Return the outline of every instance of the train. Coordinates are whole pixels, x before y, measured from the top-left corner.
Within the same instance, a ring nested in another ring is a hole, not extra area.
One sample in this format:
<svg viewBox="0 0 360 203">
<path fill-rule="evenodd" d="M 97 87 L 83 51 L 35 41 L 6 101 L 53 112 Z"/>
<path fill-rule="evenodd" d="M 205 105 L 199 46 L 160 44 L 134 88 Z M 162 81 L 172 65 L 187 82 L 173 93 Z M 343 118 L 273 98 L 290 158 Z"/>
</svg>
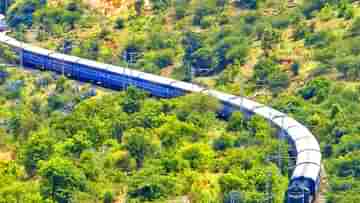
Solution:
<svg viewBox="0 0 360 203">
<path fill-rule="evenodd" d="M 292 174 L 290 178 L 288 190 L 285 195 L 285 201 L 289 203 L 310 203 L 315 200 L 319 191 L 320 183 L 321 161 L 321 153 L 319 144 L 315 137 L 306 127 L 296 120 L 277 110 L 249 99 L 206 88 L 199 85 L 176 80 L 108 64 L 101 63 L 91 60 L 63 54 L 21 42 L 3 33 L 0 33 L 0 43 L 9 46 L 17 52 L 21 63 L 25 66 L 42 70 L 51 71 L 61 74 L 73 79 L 92 83 L 115 90 L 120 90 L 125 89 L 130 86 L 134 86 L 150 93 L 151 95 L 162 98 L 171 98 L 181 96 L 190 93 L 199 93 L 208 95 L 217 98 L 222 104 L 222 108 L 219 113 L 223 116 L 228 117 L 235 111 L 240 111 L 250 116 L 256 114 L 270 121 L 288 141 L 292 147 L 292 156 L 296 156 L 296 163 Z"/>
<path fill-rule="evenodd" d="M 8 27 L 5 20 L 5 16 L 1 14 L 0 15 L 0 32 L 6 31 L 8 28 Z"/>
</svg>

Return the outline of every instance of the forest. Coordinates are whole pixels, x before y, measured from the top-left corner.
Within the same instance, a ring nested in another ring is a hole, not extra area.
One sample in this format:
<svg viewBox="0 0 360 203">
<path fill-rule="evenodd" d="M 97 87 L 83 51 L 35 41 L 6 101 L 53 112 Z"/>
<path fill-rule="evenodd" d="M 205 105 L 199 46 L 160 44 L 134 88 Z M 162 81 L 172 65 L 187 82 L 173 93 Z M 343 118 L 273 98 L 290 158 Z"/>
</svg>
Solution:
<svg viewBox="0 0 360 203">
<path fill-rule="evenodd" d="M 360 41 L 360 7 L 356 0 L 243 0 L 239 1 L 217 0 L 150 0 L 150 6 L 143 0 L 131 2 L 107 1 L 95 6 L 85 0 L 9 0 L 7 6 L 0 1 L 0 9 L 6 13 L 6 20 L 12 30 L 9 34 L 20 40 L 57 51 L 191 82 L 240 96 L 245 96 L 287 113 L 308 127 L 321 144 L 326 179 L 323 188 L 327 203 L 347 203 L 360 201 L 360 107 L 359 103 L 360 89 L 360 50 L 357 46 Z M 277 139 L 276 130 L 266 121 L 256 116 L 248 120 L 240 112 L 225 120 L 214 114 L 220 105 L 215 99 L 196 94 L 167 100 L 157 99 L 133 87 L 121 92 L 116 92 L 73 81 L 48 73 L 2 66 L 0 70 L 0 202 L 120 202 L 125 199 L 129 202 L 175 202 L 185 198 L 193 202 L 282 202 L 287 186 L 292 163 L 287 156 L 288 146 L 284 141 Z M 0 46 L 0 57 L 5 64 L 19 62 L 7 48 Z"/>
</svg>

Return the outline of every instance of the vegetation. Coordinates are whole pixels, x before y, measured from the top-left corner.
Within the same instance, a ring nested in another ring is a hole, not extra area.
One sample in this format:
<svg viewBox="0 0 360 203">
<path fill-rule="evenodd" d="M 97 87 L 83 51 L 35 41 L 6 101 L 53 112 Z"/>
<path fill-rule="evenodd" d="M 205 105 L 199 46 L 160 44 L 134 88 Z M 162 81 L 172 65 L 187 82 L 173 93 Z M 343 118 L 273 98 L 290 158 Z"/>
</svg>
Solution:
<svg viewBox="0 0 360 203">
<path fill-rule="evenodd" d="M 279 143 L 274 131 L 267 122 L 259 118 L 246 121 L 240 113 L 236 113 L 229 124 L 217 118 L 214 112 L 220 107 L 216 100 L 202 95 L 192 95 L 170 100 L 156 100 L 138 89 L 131 87 L 125 92 L 118 93 L 97 89 L 96 93 L 89 97 L 82 97 L 92 89 L 60 77 L 38 72 L 32 73 L 25 71 L 8 68 L 1 69 L 7 76 L 1 86 L 0 100 L 2 107 L 0 117 L 4 122 L 1 128 L 2 153 L 12 153 L 11 158 L 0 160 L 1 183 L 0 192 L 0 202 L 10 202 L 14 200 L 44 202 L 52 201 L 59 202 L 110 202 L 123 199 L 145 202 L 156 201 L 165 202 L 184 195 L 196 202 L 209 201 L 222 201 L 235 191 L 241 192 L 244 201 L 263 200 L 269 192 L 276 196 L 276 200 L 280 202 L 287 187 L 287 173 L 280 170 L 275 163 L 267 161 L 267 155 L 277 153 Z M 15 81 L 21 81 L 22 85 L 12 90 L 8 89 Z M 270 191 L 266 190 L 264 184 L 271 183 Z M 11 91 L 21 92 L 8 98 Z M 54 105 L 53 96 L 59 104 Z M 40 79 L 45 84 L 39 86 Z M 270 171 L 273 175 L 267 176 Z"/>
<path fill-rule="evenodd" d="M 359 7 L 356 1 L 346 0 L 280 1 L 266 0 L 243 0 L 239 1 L 217 0 L 150 0 L 150 7 L 146 1 L 138 1 L 124 5 L 115 0 L 111 1 L 115 8 L 95 7 L 86 0 L 46 1 L 24 0 L 13 0 L 7 11 L 7 21 L 14 31 L 10 34 L 19 39 L 62 52 L 189 81 L 236 95 L 243 95 L 281 110 L 305 124 L 320 141 L 327 175 L 327 202 L 356 202 L 360 197 L 357 192 L 359 188 L 359 126 L 360 66 L 359 56 L 360 24 Z M 0 101 L 2 105 L 0 109 L 0 139 L 5 149 L 15 154 L 15 158 L 3 164 L 0 170 L 4 184 L 0 186 L 0 197 L 9 202 L 21 197 L 26 201 L 39 202 L 54 199 L 58 201 L 93 202 L 100 200 L 107 202 L 115 201 L 119 198 L 127 198 L 136 202 L 172 200 L 184 195 L 194 202 L 225 201 L 252 202 L 263 199 L 267 193 L 264 183 L 268 181 L 267 173 L 272 172 L 272 191 L 280 203 L 286 186 L 288 170 L 285 166 L 289 160 L 280 167 L 266 161 L 267 155 L 274 153 L 280 144 L 275 138 L 273 129 L 262 119 L 255 117 L 248 121 L 242 113 L 236 113 L 226 122 L 219 120 L 214 112 L 219 106 L 218 102 L 197 94 L 167 101 L 154 99 L 133 87 L 122 93 L 110 93 L 88 87 L 77 88 L 73 82 L 47 74 L 36 77 L 25 77 L 23 73 L 6 68 L 0 70 Z M 1 46 L 0 57 L 10 63 L 17 63 L 17 58 L 8 50 Z M 49 192 L 52 176 L 63 180 L 59 187 Z M 62 164 L 52 168 L 54 160 Z M 7 173 L 11 167 L 13 173 Z M 71 167 L 64 169 L 71 162 Z"/>
</svg>

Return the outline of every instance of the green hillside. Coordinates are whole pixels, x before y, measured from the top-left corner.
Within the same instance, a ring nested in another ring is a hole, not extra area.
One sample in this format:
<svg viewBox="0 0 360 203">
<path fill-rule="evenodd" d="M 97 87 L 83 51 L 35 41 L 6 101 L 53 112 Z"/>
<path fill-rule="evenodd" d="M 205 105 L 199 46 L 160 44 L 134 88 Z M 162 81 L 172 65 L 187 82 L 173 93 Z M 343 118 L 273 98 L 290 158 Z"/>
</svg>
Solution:
<svg viewBox="0 0 360 203">
<path fill-rule="evenodd" d="M 11 35 L 21 40 L 61 52 L 128 67 L 181 80 L 190 81 L 236 95 L 246 96 L 281 110 L 306 125 L 320 141 L 327 177 L 322 186 L 328 203 L 346 203 L 359 201 L 360 178 L 360 107 L 359 103 L 360 89 L 360 8 L 356 0 L 243 0 L 239 1 L 219 0 L 150 0 L 150 6 L 143 1 L 102 1 L 113 6 L 107 7 L 101 4 L 98 8 L 87 1 L 75 0 L 13 0 L 7 11 L 7 22 L 12 28 Z M 43 77 L 31 75 L 23 78 L 22 91 L 14 93 L 1 91 L 0 121 L 11 121 L 15 119 L 20 129 L 12 130 L 11 122 L 3 127 L 4 155 L 13 154 L 14 165 L 4 165 L 4 174 L 8 174 L 8 167 L 12 167 L 19 173 L 4 178 L 17 185 L 0 188 L 1 197 L 16 198 L 17 191 L 27 191 L 23 198 L 52 199 L 50 188 L 52 174 L 72 164 L 71 170 L 65 172 L 73 182 L 64 182 L 65 192 L 57 195 L 67 198 L 77 198 L 75 202 L 87 202 L 106 201 L 104 197 L 129 198 L 135 201 L 169 201 L 184 196 L 193 202 L 226 201 L 231 191 L 238 191 L 245 202 L 265 201 L 269 193 L 266 188 L 268 170 L 273 171 L 272 191 L 276 198 L 276 202 L 280 202 L 286 189 L 288 171 L 285 163 L 278 165 L 266 163 L 266 154 L 275 153 L 278 144 L 271 128 L 262 121 L 243 121 L 242 115 L 236 115 L 228 122 L 219 120 L 209 111 L 217 105 L 210 100 L 208 106 L 200 107 L 199 103 L 208 100 L 197 95 L 165 101 L 149 98 L 137 90 L 120 93 L 98 91 L 98 95 L 90 99 L 81 99 L 80 93 L 67 88 L 59 93 L 56 86 L 74 84 L 62 78 L 53 81 L 49 75 L 44 77 L 52 80 L 52 84 L 42 89 L 31 84 Z M 11 74 L 2 85 L 4 89 L 23 74 L 30 74 L 6 68 Z M 131 149 L 128 142 L 148 143 L 151 148 Z M 32 125 L 20 119 L 34 119 L 38 117 L 45 121 Z M 30 149 L 33 143 L 46 143 L 47 149 Z M 38 100 L 40 112 L 33 111 L 32 100 Z M 32 112 L 33 116 L 17 118 L 16 114 L 29 115 L 23 112 Z M 1 57 L 9 60 L 9 52 L 0 52 Z M 86 164 L 94 164 L 98 169 L 89 171 Z M 29 172 L 27 156 L 32 158 Z M 108 132 L 115 127 L 120 131 Z"/>
</svg>

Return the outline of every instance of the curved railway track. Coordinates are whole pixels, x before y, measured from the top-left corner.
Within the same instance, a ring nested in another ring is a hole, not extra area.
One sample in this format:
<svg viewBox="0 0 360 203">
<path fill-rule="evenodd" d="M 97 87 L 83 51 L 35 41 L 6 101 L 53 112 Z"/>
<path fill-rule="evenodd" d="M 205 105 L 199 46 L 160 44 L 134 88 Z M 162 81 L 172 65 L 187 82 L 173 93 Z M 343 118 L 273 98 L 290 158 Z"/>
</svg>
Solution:
<svg viewBox="0 0 360 203">
<path fill-rule="evenodd" d="M 61 73 L 76 80 L 95 83 L 104 87 L 116 90 L 124 89 L 131 85 L 142 89 L 157 97 L 170 98 L 180 96 L 189 93 L 202 93 L 216 98 L 221 102 L 223 106 L 220 112 L 223 116 L 228 116 L 234 111 L 241 111 L 250 116 L 256 114 L 272 122 L 278 129 L 280 134 L 285 136 L 294 149 L 292 156 L 296 156 L 296 165 L 290 180 L 289 188 L 286 194 L 287 202 L 296 203 L 309 203 L 314 201 L 319 191 L 321 164 L 321 156 L 320 147 L 316 139 L 304 125 L 283 113 L 269 107 L 243 97 L 240 97 L 214 90 L 204 88 L 198 85 L 175 80 L 155 75 L 89 60 L 77 57 L 62 54 L 49 50 L 33 46 L 19 41 L 0 32 L 0 43 L 8 46 L 14 49 L 19 56 L 21 63 L 28 67 Z"/>
</svg>

